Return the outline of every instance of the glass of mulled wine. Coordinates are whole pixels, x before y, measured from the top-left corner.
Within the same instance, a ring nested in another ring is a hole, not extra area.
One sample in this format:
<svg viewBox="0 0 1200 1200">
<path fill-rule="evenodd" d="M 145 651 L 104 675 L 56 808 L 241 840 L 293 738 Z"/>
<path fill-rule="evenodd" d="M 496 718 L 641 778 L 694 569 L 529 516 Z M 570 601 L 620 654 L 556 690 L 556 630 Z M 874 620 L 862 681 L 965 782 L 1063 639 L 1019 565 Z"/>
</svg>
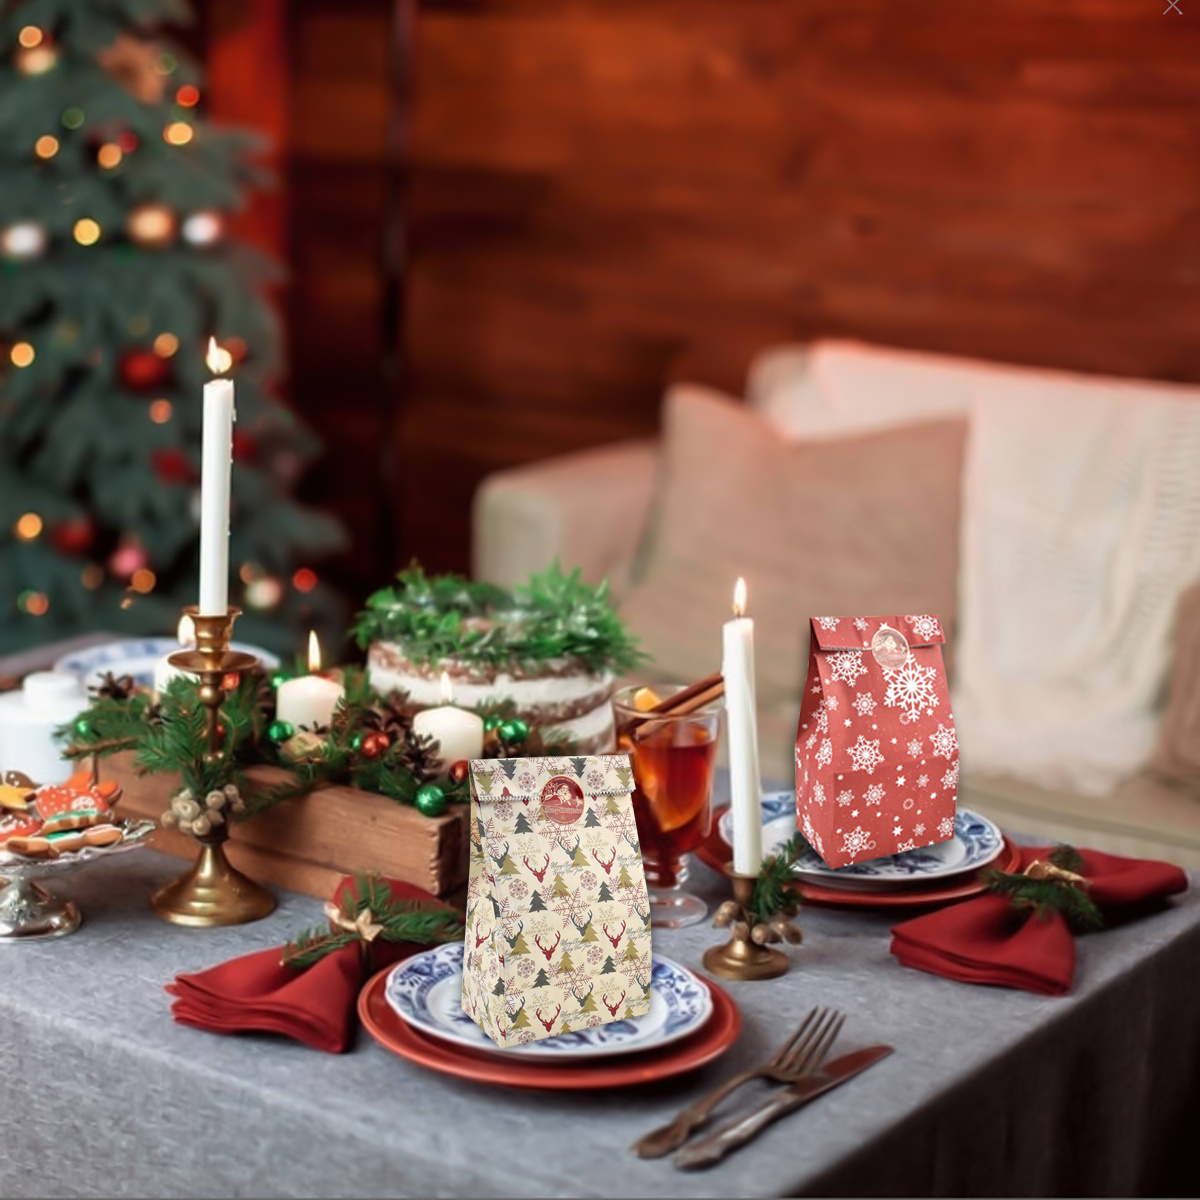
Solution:
<svg viewBox="0 0 1200 1200">
<path fill-rule="evenodd" d="M 650 902 L 652 927 L 681 928 L 702 921 L 708 912 L 705 903 L 682 888 L 689 872 L 685 857 L 710 835 L 712 810 L 711 802 L 716 756 L 723 708 L 720 699 L 690 713 L 647 718 L 646 709 L 681 688 L 651 689 L 630 687 L 620 691 L 613 699 L 619 750 L 631 756 L 635 788 L 632 799 Z"/>
</svg>

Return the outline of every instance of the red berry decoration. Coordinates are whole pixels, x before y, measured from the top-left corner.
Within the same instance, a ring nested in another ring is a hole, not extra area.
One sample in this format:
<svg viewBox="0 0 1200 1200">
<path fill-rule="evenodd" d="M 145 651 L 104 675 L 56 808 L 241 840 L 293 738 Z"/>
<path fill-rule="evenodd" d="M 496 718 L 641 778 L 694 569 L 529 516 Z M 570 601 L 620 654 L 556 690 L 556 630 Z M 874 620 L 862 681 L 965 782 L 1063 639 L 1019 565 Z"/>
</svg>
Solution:
<svg viewBox="0 0 1200 1200">
<path fill-rule="evenodd" d="M 240 674 L 237 672 L 229 672 L 223 675 L 221 682 L 221 689 L 227 692 L 235 690 L 238 688 L 240 681 Z"/>
<path fill-rule="evenodd" d="M 170 362 L 149 349 L 129 349 L 121 355 L 118 365 L 118 375 L 122 384 L 131 391 L 140 392 L 161 389 L 170 378 L 171 370 Z"/>
<path fill-rule="evenodd" d="M 156 449 L 151 456 L 151 464 L 156 475 L 163 483 L 178 484 L 193 482 L 195 478 L 195 473 L 191 463 L 183 450 L 174 447 Z"/>
<path fill-rule="evenodd" d="M 449 772 L 449 780 L 456 785 L 463 783 L 467 777 L 469 769 L 469 765 L 468 760 L 460 760 L 451 765 Z"/>
<path fill-rule="evenodd" d="M 77 519 L 69 520 L 52 525 L 49 534 L 51 543 L 59 552 L 69 555 L 75 555 L 87 552 L 94 543 L 96 532 L 95 526 L 91 518 L 86 516 Z"/>
<path fill-rule="evenodd" d="M 380 731 L 373 731 L 363 736 L 361 747 L 361 752 L 367 759 L 376 759 L 386 752 L 391 745 L 391 741 L 387 734 Z"/>
<path fill-rule="evenodd" d="M 243 431 L 235 430 L 232 437 L 232 457 L 235 462 L 251 462 L 257 457 L 259 443 L 257 438 L 252 434 Z"/>
</svg>

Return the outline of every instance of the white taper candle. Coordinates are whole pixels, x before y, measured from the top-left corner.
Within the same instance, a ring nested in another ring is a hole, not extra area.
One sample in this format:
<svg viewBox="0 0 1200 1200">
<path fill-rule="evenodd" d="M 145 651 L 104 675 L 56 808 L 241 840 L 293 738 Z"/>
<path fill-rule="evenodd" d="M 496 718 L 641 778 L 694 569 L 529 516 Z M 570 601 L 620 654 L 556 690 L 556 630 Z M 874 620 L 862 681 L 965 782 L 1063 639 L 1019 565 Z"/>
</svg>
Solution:
<svg viewBox="0 0 1200 1200">
<path fill-rule="evenodd" d="M 754 660 L 754 622 L 744 615 L 746 592 L 744 579 L 739 578 L 735 591 L 734 606 L 735 617 L 723 626 L 723 673 L 728 736 L 733 838 L 734 870 L 741 874 L 757 874 L 761 865 L 761 783 L 758 757 Z"/>
<path fill-rule="evenodd" d="M 235 418 L 233 381 L 218 377 L 205 384 L 203 392 L 203 420 L 200 534 L 200 560 L 199 615 L 223 615 L 228 609 L 230 498 L 232 454 L 232 428 Z M 228 370 L 232 358 L 210 338 L 206 361 L 211 371 L 218 373 Z"/>
</svg>

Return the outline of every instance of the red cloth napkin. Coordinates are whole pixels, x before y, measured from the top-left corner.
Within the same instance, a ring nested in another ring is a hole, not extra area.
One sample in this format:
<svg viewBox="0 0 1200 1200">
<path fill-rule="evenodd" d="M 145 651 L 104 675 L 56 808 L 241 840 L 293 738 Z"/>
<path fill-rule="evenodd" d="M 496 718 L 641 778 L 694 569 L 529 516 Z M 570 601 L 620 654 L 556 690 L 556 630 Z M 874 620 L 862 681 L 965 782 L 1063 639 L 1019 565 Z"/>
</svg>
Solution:
<svg viewBox="0 0 1200 1200">
<path fill-rule="evenodd" d="M 371 946 L 370 963 L 365 963 L 358 945 L 343 947 L 303 970 L 281 964 L 281 946 L 242 956 L 198 973 L 180 975 L 164 989 L 175 998 L 171 1011 L 177 1022 L 216 1033 L 269 1032 L 288 1036 L 320 1050 L 338 1054 L 349 1047 L 356 1027 L 357 995 L 370 972 L 402 960 L 424 947 L 408 943 L 390 943 L 377 939 Z M 447 907 L 429 893 L 402 881 L 386 879 L 392 898 L 427 902 L 432 906 Z M 348 877 L 342 880 L 332 900 L 337 904 L 353 881 Z"/>
<path fill-rule="evenodd" d="M 1014 987 L 1050 995 L 1063 995 L 1071 988 L 1075 964 L 1074 937 L 1065 918 L 1058 913 L 1044 919 L 1014 910 L 1006 897 L 989 894 L 895 925 L 891 951 L 904 965 L 964 982 Z M 1107 916 L 1117 915 L 1122 907 L 1147 903 L 1185 890 L 1189 884 L 1183 870 L 1166 862 L 1126 858 L 1091 850 L 1081 850 L 1084 866 L 1080 873 L 1091 881 L 1087 892 Z M 1022 847 L 1020 871 L 1037 859 L 1047 861 L 1054 847 Z"/>
</svg>

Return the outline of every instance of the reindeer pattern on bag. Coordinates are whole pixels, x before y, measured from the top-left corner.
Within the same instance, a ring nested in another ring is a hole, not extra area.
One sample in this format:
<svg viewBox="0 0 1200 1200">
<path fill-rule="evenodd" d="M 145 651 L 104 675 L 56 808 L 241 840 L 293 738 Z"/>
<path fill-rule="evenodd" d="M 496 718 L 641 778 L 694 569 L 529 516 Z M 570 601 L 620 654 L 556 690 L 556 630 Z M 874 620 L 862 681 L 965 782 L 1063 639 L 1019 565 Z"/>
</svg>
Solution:
<svg viewBox="0 0 1200 1200">
<path fill-rule="evenodd" d="M 472 760 L 471 860 L 468 889 L 462 1008 L 501 1048 L 648 1013 L 651 967 L 650 909 L 631 801 L 632 775 L 628 755 Z"/>
</svg>

